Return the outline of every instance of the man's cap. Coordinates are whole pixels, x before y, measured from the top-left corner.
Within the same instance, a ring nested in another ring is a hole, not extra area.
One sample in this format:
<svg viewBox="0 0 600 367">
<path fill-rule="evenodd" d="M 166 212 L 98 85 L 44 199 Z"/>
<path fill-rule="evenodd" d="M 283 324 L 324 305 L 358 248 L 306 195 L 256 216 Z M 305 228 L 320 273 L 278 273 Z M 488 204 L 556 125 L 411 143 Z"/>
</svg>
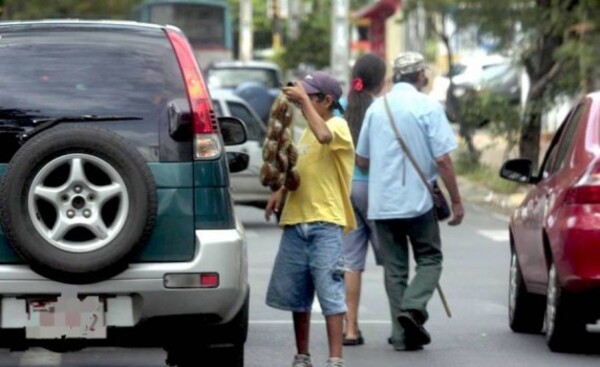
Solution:
<svg viewBox="0 0 600 367">
<path fill-rule="evenodd" d="M 326 72 L 319 71 L 315 71 L 307 75 L 300 81 L 308 94 L 322 93 L 326 95 L 329 95 L 337 102 L 342 95 L 342 88 L 340 83 L 334 78 Z"/>
<path fill-rule="evenodd" d="M 396 57 L 393 62 L 393 70 L 402 74 L 409 74 L 417 72 L 425 69 L 426 67 L 425 60 L 422 54 L 415 52 L 403 52 Z"/>
</svg>

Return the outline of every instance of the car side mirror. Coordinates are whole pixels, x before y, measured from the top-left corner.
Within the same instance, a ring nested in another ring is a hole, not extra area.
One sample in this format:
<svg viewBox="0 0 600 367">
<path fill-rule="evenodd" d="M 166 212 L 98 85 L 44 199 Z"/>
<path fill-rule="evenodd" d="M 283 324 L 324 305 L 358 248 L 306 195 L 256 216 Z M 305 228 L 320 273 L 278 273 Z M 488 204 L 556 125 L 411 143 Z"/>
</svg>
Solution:
<svg viewBox="0 0 600 367">
<path fill-rule="evenodd" d="M 527 159 L 512 159 L 505 162 L 502 166 L 500 170 L 500 176 L 505 179 L 516 182 L 521 183 L 533 183 L 532 176 L 532 168 L 533 164 L 531 160 Z"/>
<path fill-rule="evenodd" d="M 219 117 L 218 120 L 220 127 L 221 132 L 225 145 L 237 145 L 245 143 L 247 140 L 247 130 L 245 125 L 240 119 L 233 117 Z"/>
<path fill-rule="evenodd" d="M 248 168 L 249 160 L 249 155 L 245 153 L 237 152 L 227 152 L 227 158 L 228 162 L 229 170 L 232 173 L 240 172 Z"/>
</svg>

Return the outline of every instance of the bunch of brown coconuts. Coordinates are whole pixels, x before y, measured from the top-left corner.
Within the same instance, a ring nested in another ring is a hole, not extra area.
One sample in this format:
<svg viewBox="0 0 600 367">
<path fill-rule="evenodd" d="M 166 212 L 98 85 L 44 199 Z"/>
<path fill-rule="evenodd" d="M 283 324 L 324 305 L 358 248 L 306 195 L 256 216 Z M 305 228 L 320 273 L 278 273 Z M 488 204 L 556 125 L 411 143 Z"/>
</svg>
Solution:
<svg viewBox="0 0 600 367">
<path fill-rule="evenodd" d="M 269 187 L 274 191 L 278 190 L 283 186 L 292 191 L 296 190 L 300 184 L 300 176 L 295 168 L 298 158 L 298 151 L 294 143 L 292 133 L 292 123 L 294 116 L 294 108 L 284 95 L 280 93 L 280 96 L 275 100 L 271 109 L 270 116 L 268 123 L 267 133 L 263 147 L 263 164 L 260 175 L 261 185 Z"/>
</svg>

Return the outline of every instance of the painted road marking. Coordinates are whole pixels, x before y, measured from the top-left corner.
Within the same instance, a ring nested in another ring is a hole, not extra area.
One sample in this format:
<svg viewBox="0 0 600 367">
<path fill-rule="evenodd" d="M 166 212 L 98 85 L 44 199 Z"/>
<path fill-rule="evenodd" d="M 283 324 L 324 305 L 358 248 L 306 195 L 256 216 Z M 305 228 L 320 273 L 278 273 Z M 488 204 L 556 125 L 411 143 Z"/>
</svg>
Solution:
<svg viewBox="0 0 600 367">
<path fill-rule="evenodd" d="M 505 230 L 478 230 L 477 233 L 493 241 L 498 242 L 508 242 L 509 240 L 509 234 L 508 230 L 504 229 Z"/>
<path fill-rule="evenodd" d="M 252 325 L 286 325 L 291 324 L 294 322 L 291 320 L 251 320 L 248 322 Z M 386 325 L 392 324 L 390 320 L 365 320 L 361 319 L 360 324 Z M 325 324 L 325 320 L 311 320 L 311 324 Z"/>
</svg>

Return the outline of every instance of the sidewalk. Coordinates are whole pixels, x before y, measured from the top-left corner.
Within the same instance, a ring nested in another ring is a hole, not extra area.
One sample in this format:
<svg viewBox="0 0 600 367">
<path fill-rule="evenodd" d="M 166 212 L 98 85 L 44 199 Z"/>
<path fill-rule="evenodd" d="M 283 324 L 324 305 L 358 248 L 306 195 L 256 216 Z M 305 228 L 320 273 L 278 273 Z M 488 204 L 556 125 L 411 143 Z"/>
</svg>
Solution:
<svg viewBox="0 0 600 367">
<path fill-rule="evenodd" d="M 496 193 L 481 184 L 470 181 L 462 176 L 458 176 L 457 179 L 458 184 L 461 195 L 464 202 L 478 205 L 487 208 L 496 213 L 508 216 L 512 214 L 514 210 L 523 200 L 526 194 L 524 193 L 504 194 Z"/>
<path fill-rule="evenodd" d="M 458 176 L 458 183 L 464 202 L 480 205 L 500 214 L 510 216 L 514 210 L 522 201 L 527 193 L 519 192 L 511 194 L 504 194 L 496 193 L 484 186 L 483 183 L 479 183 L 470 181 L 464 177 Z M 478 130 L 473 139 L 476 148 L 481 152 L 481 162 L 485 164 L 499 169 L 505 160 L 511 158 L 516 157 L 516 152 L 511 152 L 507 159 L 506 148 L 506 143 L 500 138 L 491 136 L 484 130 Z M 545 152 L 547 145 L 546 138 L 542 143 L 541 152 Z"/>
</svg>

